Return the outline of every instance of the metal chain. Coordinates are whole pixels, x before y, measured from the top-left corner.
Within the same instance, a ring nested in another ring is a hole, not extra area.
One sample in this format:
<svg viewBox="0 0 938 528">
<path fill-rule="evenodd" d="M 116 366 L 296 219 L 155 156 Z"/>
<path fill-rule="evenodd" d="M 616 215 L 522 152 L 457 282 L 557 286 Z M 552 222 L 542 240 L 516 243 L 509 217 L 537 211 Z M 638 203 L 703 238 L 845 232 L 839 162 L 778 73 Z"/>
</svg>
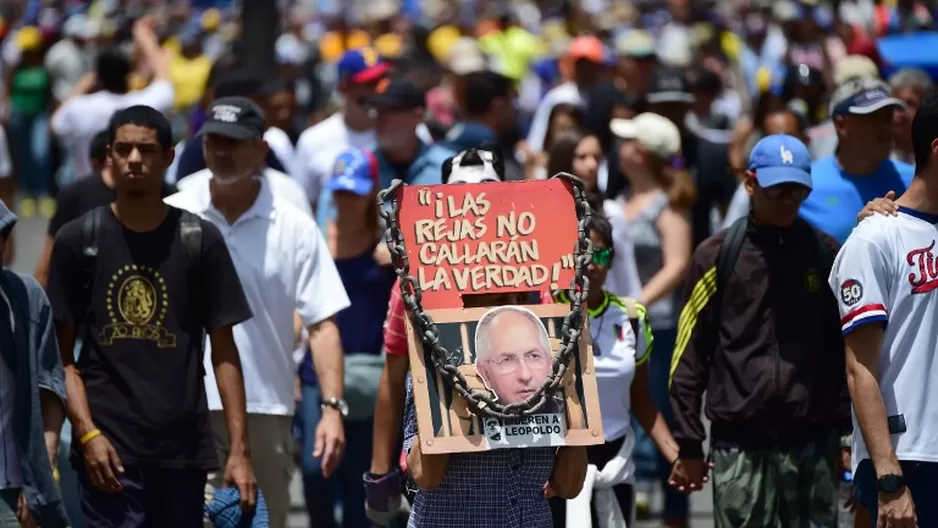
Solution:
<svg viewBox="0 0 938 528">
<path fill-rule="evenodd" d="M 407 256 L 404 237 L 398 222 L 399 206 L 396 191 L 405 184 L 396 178 L 388 188 L 379 192 L 377 199 L 378 211 L 387 228 L 385 238 L 395 271 L 400 280 L 400 287 L 403 301 L 409 313 L 416 334 L 422 337 L 424 348 L 430 351 L 429 356 L 434 367 L 459 396 L 466 400 L 469 409 L 480 416 L 507 419 L 536 413 L 559 389 L 570 362 L 577 350 L 585 313 L 584 309 L 590 286 L 587 271 L 592 255 L 592 244 L 590 238 L 590 229 L 592 212 L 581 180 L 569 173 L 562 172 L 552 176 L 570 183 L 575 203 L 577 219 L 577 241 L 574 251 L 574 277 L 571 295 L 571 311 L 564 317 L 560 348 L 553 361 L 551 372 L 531 396 L 519 403 L 503 405 L 491 397 L 487 391 L 481 391 L 470 388 L 464 376 L 450 360 L 453 355 L 440 344 L 437 328 L 433 320 L 422 308 L 422 293 L 416 280 L 409 272 L 409 260 Z"/>
</svg>

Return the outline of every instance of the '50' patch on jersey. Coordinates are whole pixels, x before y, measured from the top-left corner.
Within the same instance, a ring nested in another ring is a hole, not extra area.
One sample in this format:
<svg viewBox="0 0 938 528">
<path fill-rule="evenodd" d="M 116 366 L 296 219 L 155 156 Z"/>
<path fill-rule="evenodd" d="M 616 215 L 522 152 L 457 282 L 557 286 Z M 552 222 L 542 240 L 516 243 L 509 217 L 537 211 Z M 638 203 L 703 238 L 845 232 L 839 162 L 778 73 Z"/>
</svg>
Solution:
<svg viewBox="0 0 938 528">
<path fill-rule="evenodd" d="M 853 306 L 860 302 L 863 295 L 863 288 L 859 281 L 852 279 L 848 279 L 841 284 L 840 291 L 840 296 L 842 303 L 846 306 Z"/>
</svg>

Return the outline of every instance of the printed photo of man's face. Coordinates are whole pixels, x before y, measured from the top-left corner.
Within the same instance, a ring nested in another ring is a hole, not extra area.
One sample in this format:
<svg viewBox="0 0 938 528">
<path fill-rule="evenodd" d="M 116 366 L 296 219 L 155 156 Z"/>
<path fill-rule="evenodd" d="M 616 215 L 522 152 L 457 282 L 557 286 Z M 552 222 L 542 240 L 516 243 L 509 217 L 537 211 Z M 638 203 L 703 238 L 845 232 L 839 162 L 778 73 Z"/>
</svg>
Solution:
<svg viewBox="0 0 938 528">
<path fill-rule="evenodd" d="M 479 321 L 475 335 L 476 369 L 485 384 L 503 404 L 519 403 L 530 397 L 550 373 L 553 358 L 549 336 L 545 327 L 533 312 L 519 306 L 503 306 L 487 311 Z"/>
</svg>

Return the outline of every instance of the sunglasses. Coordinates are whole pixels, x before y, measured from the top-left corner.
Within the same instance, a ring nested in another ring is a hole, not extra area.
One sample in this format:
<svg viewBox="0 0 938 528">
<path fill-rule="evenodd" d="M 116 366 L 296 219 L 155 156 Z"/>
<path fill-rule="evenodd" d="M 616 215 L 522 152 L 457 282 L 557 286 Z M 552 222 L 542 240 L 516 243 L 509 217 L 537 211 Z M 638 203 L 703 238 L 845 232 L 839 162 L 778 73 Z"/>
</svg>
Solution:
<svg viewBox="0 0 938 528">
<path fill-rule="evenodd" d="M 762 188 L 763 191 L 768 198 L 772 200 L 779 200 L 785 197 L 789 198 L 793 201 L 798 202 L 802 202 L 807 198 L 811 191 L 812 190 L 802 185 L 792 184 L 783 184 Z"/>
<path fill-rule="evenodd" d="M 592 257 L 592 263 L 597 266 L 608 266 L 611 262 L 613 256 L 613 252 L 612 248 L 599 248 L 593 250 Z"/>
</svg>

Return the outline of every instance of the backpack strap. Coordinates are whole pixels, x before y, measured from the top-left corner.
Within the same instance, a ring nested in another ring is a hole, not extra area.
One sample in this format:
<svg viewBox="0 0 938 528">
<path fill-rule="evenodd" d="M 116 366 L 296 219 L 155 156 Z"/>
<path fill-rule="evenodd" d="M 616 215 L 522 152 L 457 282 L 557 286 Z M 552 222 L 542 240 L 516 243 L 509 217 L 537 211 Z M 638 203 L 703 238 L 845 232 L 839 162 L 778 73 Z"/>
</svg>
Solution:
<svg viewBox="0 0 938 528">
<path fill-rule="evenodd" d="M 83 243 L 81 255 L 82 267 L 82 304 L 87 308 L 80 325 L 87 330 L 91 328 L 93 315 L 93 287 L 96 271 L 96 264 L 99 250 L 100 227 L 105 208 L 110 206 L 100 206 L 86 213 L 82 218 L 82 239 Z"/>
<path fill-rule="evenodd" d="M 729 280 L 735 267 L 748 227 L 748 217 L 744 217 L 735 221 L 727 231 L 725 238 L 718 253 L 716 265 L 717 269 L 717 291 L 721 292 Z"/>
<path fill-rule="evenodd" d="M 202 256 L 202 229 L 200 217 L 186 210 L 182 210 L 179 222 L 180 235 L 186 260 L 188 300 L 189 305 L 198 318 L 202 318 L 202 298 L 201 294 L 202 272 L 201 264 Z M 203 334 L 198 341 L 200 351 L 204 348 L 204 328 Z"/>
</svg>

